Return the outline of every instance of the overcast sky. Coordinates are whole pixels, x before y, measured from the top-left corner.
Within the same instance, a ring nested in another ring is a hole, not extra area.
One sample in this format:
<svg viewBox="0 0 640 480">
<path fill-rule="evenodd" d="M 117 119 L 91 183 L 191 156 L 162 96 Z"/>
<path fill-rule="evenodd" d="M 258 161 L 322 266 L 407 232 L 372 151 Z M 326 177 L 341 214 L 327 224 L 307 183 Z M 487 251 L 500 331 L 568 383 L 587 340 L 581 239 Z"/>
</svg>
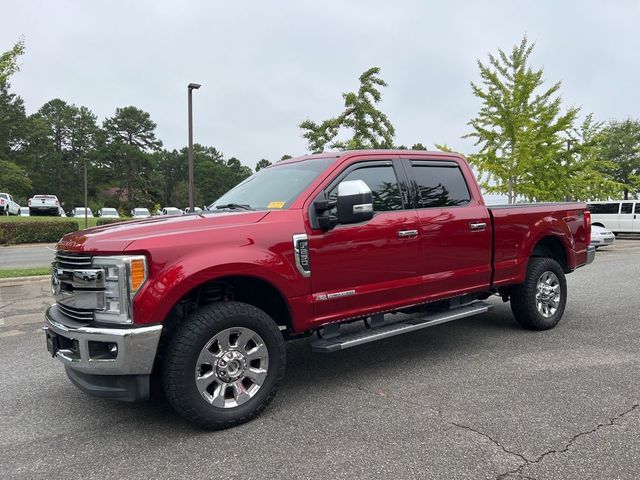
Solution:
<svg viewBox="0 0 640 480">
<path fill-rule="evenodd" d="M 411 1 L 166 1 L 154 0 L 140 1 L 16 1 L 0 0 L 0 52 L 24 36 L 27 53 L 21 58 L 22 70 L 11 79 L 13 91 L 23 97 L 28 113 L 33 113 L 45 102 L 56 97 L 91 108 L 101 121 L 118 107 L 133 105 L 149 112 L 157 125 L 157 134 L 167 148 L 180 148 L 187 143 L 186 85 L 191 81 L 204 85 L 194 95 L 194 141 L 213 146 L 253 167 L 260 158 L 277 160 L 284 154 L 299 155 L 307 152 L 297 124 L 306 117 L 319 121 L 342 111 L 341 92 L 356 90 L 358 76 L 370 66 L 379 66 L 388 85 L 380 106 L 396 127 L 396 143 L 410 145 L 419 141 L 433 149 L 433 143 L 445 143 L 468 154 L 474 147 L 459 137 L 467 132 L 466 122 L 477 112 L 480 103 L 472 96 L 468 82 L 477 78 L 476 60 L 499 48 L 510 49 L 525 33 L 536 45 L 532 64 L 544 67 L 548 82 L 563 81 L 562 94 L 567 105 L 581 106 L 583 113 L 593 112 L 598 120 L 640 116 L 640 2 L 636 1 Z"/>
</svg>

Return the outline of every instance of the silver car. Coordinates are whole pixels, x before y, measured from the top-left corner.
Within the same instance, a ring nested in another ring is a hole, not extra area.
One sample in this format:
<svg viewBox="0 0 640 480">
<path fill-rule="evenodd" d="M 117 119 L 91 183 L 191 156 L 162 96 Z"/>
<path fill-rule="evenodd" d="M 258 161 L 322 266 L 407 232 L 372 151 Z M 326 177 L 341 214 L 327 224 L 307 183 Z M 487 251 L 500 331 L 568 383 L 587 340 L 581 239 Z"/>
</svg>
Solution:
<svg viewBox="0 0 640 480">
<path fill-rule="evenodd" d="M 99 209 L 97 213 L 99 217 L 106 218 L 116 218 L 116 219 L 120 218 L 120 216 L 116 208 L 110 208 L 104 207 L 106 208 Z"/>
<path fill-rule="evenodd" d="M 131 217 L 135 219 L 146 218 L 152 217 L 150 211 L 146 208 L 141 207 L 137 207 L 131 210 Z"/>
<path fill-rule="evenodd" d="M 592 225 L 591 230 L 591 244 L 597 248 L 599 247 L 611 245 L 615 243 L 615 236 L 613 232 L 605 228 L 596 225 Z"/>
<path fill-rule="evenodd" d="M 85 208 L 83 207 L 75 207 L 71 212 L 71 216 L 77 218 L 84 218 L 85 216 Z M 92 218 L 90 217 L 94 217 L 93 213 L 91 209 L 92 208 L 86 208 L 86 216 Z"/>
</svg>

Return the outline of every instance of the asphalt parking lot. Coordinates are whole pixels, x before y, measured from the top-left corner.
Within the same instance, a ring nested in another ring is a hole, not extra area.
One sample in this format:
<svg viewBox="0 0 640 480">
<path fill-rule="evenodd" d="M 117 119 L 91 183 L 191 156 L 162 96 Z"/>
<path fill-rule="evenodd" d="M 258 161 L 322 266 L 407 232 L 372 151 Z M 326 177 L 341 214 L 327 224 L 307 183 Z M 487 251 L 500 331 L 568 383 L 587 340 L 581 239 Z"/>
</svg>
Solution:
<svg viewBox="0 0 640 480">
<path fill-rule="evenodd" d="M 436 478 L 635 479 L 640 477 L 640 317 L 639 308 L 640 240 L 619 240 L 615 246 L 599 251 L 595 263 L 568 276 L 569 298 L 564 318 L 554 331 L 528 332 L 517 326 L 507 305 L 496 299 L 493 313 L 328 355 L 310 353 L 307 339 L 290 343 L 286 381 L 277 398 L 263 415 L 251 423 L 221 432 L 201 432 L 184 423 L 165 403 L 127 404 L 92 398 L 76 390 L 67 379 L 60 364 L 47 356 L 41 325 L 43 307 L 48 301 L 47 283 L 0 287 L 0 468 L 2 478 L 240 478 Z"/>
</svg>

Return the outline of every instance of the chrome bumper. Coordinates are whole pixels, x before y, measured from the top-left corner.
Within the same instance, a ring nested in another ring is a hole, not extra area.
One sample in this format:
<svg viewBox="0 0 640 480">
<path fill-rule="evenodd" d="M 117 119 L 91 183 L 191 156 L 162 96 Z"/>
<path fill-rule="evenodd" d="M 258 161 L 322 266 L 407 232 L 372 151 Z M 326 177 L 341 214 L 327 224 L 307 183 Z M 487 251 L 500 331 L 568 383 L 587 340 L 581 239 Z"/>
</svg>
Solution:
<svg viewBox="0 0 640 480">
<path fill-rule="evenodd" d="M 594 245 L 590 245 L 587 249 L 587 260 L 586 265 L 590 264 L 594 261 L 596 253 L 596 248 Z"/>
<path fill-rule="evenodd" d="M 52 354 L 56 357 L 69 369 L 92 375 L 149 375 L 152 370 L 163 325 L 157 325 L 141 327 L 117 328 L 87 327 L 80 323 L 61 316 L 57 311 L 57 306 L 53 305 L 45 313 L 47 340 L 54 338 L 49 331 L 62 338 L 56 340 L 57 348 L 53 349 Z"/>
</svg>

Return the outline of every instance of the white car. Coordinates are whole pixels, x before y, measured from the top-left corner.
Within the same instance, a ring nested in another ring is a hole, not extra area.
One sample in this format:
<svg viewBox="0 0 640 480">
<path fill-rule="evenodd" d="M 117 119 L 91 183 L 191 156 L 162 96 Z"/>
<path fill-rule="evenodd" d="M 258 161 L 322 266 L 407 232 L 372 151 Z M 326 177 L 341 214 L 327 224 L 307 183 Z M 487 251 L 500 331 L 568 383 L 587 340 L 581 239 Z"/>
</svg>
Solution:
<svg viewBox="0 0 640 480">
<path fill-rule="evenodd" d="M 6 193 L 0 193 L 0 215 L 18 215 L 20 210 L 19 204 L 15 202 L 10 194 Z"/>
<path fill-rule="evenodd" d="M 183 211 L 175 207 L 164 207 L 166 208 L 162 208 L 161 213 L 163 215 L 183 215 L 184 213 Z"/>
<path fill-rule="evenodd" d="M 56 195 L 35 195 L 28 200 L 28 208 L 29 206 L 31 216 L 38 215 L 51 215 L 60 216 L 61 205 Z"/>
<path fill-rule="evenodd" d="M 201 208 L 196 206 L 195 208 L 194 206 L 194 213 L 202 213 L 203 211 Z M 188 214 L 191 213 L 189 206 L 184 209 L 184 214 Z"/>
<path fill-rule="evenodd" d="M 97 213 L 98 217 L 105 218 L 114 218 L 119 219 L 120 217 L 119 213 L 118 213 L 117 209 L 113 208 L 108 208 L 104 207 L 106 208 L 99 209 Z"/>
<path fill-rule="evenodd" d="M 80 218 L 84 218 L 85 216 L 85 208 L 83 207 L 75 207 L 71 212 L 71 216 L 73 217 Z M 94 217 L 92 210 L 89 208 L 87 208 L 86 216 L 89 217 Z"/>
<path fill-rule="evenodd" d="M 605 228 L 596 225 L 592 225 L 591 230 L 591 244 L 597 248 L 602 246 L 606 246 L 614 244 L 615 240 L 615 236 L 613 232 Z"/>
<path fill-rule="evenodd" d="M 19 216 L 30 216 L 29 209 L 28 207 L 20 207 L 19 212 Z"/>
<path fill-rule="evenodd" d="M 132 218 L 136 219 L 147 218 L 151 217 L 151 213 L 150 212 L 147 208 L 138 207 L 133 209 L 132 209 L 130 213 Z"/>
</svg>

